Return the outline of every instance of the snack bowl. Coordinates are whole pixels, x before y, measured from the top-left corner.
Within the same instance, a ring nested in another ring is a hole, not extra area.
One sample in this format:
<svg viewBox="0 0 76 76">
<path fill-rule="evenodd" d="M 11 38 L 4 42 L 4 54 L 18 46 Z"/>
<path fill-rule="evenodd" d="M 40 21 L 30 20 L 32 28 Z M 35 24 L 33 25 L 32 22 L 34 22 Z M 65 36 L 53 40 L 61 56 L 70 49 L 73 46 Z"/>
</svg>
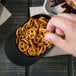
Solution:
<svg viewBox="0 0 76 76">
<path fill-rule="evenodd" d="M 37 56 L 32 56 L 34 57 L 30 56 L 26 56 L 25 54 L 21 53 L 21 51 L 19 51 L 19 50 L 16 43 L 16 29 L 13 33 L 8 36 L 4 42 L 4 49 L 7 56 L 12 62 L 18 65 L 23 66 L 29 66 L 35 63 L 36 62 L 46 54 L 48 53 L 51 48 L 52 50 L 52 46 L 49 50 L 48 48 L 45 53 L 41 55 Z M 33 16 L 28 19 L 25 23 L 29 21 L 30 18 L 34 18 L 35 20 L 35 18 L 44 17 L 47 19 L 50 19 L 50 16 L 43 14 L 40 14 Z M 22 26 L 25 24 L 21 25 Z"/>
</svg>

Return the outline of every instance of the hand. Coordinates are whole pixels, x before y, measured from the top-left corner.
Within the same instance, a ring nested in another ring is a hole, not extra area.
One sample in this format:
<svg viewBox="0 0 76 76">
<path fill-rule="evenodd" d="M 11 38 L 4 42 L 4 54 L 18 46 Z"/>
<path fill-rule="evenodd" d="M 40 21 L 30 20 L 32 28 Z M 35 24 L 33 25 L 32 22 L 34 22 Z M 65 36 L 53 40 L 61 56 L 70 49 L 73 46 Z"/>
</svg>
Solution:
<svg viewBox="0 0 76 76">
<path fill-rule="evenodd" d="M 49 21 L 47 25 L 47 30 L 51 32 L 55 31 L 55 33 L 49 33 L 45 35 L 45 37 L 48 41 L 53 42 L 53 44 L 64 50 L 66 52 L 70 54 L 71 54 L 76 57 L 76 15 L 74 14 L 68 14 L 63 13 L 59 14 L 55 16 L 52 17 Z"/>
</svg>

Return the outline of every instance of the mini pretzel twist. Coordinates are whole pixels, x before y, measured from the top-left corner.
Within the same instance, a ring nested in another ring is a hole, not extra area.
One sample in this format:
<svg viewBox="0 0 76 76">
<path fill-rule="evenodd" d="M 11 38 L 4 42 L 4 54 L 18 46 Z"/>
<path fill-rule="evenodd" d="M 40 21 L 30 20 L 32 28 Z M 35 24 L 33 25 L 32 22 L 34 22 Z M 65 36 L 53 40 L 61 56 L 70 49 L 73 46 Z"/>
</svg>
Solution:
<svg viewBox="0 0 76 76">
<path fill-rule="evenodd" d="M 21 39 L 17 37 L 16 40 L 16 44 L 18 44 L 21 40 Z"/>
<path fill-rule="evenodd" d="M 39 20 L 44 23 L 47 24 L 48 21 L 49 20 L 43 17 L 40 17 Z"/>
<path fill-rule="evenodd" d="M 30 47 L 28 51 L 28 54 L 31 56 L 36 56 L 36 50 L 34 48 Z"/>
<path fill-rule="evenodd" d="M 22 28 L 21 27 L 17 29 L 16 34 L 17 37 L 20 38 L 22 37 Z"/>
<path fill-rule="evenodd" d="M 42 54 L 46 51 L 47 47 L 46 45 L 43 45 L 42 49 L 44 50 L 41 52 Z"/>
<path fill-rule="evenodd" d="M 27 27 L 31 28 L 33 25 L 34 19 L 32 18 L 28 21 L 27 25 L 29 25 Z"/>
<path fill-rule="evenodd" d="M 31 38 L 29 39 L 31 39 L 35 38 L 36 34 L 36 31 L 33 29 L 29 29 L 26 34 Z"/>
<path fill-rule="evenodd" d="M 26 31 L 27 31 L 25 27 L 22 27 L 22 34 L 25 35 L 26 35 Z"/>
<path fill-rule="evenodd" d="M 42 35 L 38 35 L 38 37 L 37 35 L 35 39 L 34 37 L 34 43 L 39 44 L 40 43 L 42 39 Z"/>
<path fill-rule="evenodd" d="M 20 41 L 18 46 L 19 50 L 23 53 L 27 51 L 29 47 L 29 45 L 25 44 L 22 40 L 21 43 Z"/>
<path fill-rule="evenodd" d="M 27 23 L 26 23 L 22 26 L 25 27 L 27 26 Z"/>
</svg>

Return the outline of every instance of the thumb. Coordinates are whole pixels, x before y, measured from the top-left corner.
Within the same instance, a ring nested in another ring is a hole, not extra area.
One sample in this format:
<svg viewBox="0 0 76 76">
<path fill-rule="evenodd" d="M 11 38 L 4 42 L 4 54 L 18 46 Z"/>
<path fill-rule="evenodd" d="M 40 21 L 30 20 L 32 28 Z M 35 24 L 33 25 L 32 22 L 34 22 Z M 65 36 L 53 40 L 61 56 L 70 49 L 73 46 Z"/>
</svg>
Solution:
<svg viewBox="0 0 76 76">
<path fill-rule="evenodd" d="M 49 33 L 45 35 L 45 39 L 51 42 L 55 45 L 62 49 L 65 49 L 63 48 L 67 45 L 65 45 L 65 40 L 64 40 L 59 36 L 53 33 Z"/>
</svg>

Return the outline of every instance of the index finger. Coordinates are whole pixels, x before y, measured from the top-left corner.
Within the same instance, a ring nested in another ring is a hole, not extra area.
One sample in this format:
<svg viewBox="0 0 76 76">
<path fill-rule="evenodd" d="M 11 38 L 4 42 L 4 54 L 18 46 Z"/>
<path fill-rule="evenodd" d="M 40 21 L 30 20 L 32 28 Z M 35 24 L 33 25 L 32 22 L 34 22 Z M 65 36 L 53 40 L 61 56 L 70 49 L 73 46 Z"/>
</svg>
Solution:
<svg viewBox="0 0 76 76">
<path fill-rule="evenodd" d="M 71 20 L 72 20 L 76 22 L 76 14 L 72 14 L 64 13 L 60 13 L 57 15 L 62 16 Z"/>
<path fill-rule="evenodd" d="M 60 29 L 64 32 L 66 32 L 68 25 L 70 25 L 71 20 L 68 19 L 64 17 L 56 15 L 57 16 L 52 17 L 49 21 L 47 25 L 47 30 L 49 31 L 53 31 L 56 27 Z"/>
</svg>

